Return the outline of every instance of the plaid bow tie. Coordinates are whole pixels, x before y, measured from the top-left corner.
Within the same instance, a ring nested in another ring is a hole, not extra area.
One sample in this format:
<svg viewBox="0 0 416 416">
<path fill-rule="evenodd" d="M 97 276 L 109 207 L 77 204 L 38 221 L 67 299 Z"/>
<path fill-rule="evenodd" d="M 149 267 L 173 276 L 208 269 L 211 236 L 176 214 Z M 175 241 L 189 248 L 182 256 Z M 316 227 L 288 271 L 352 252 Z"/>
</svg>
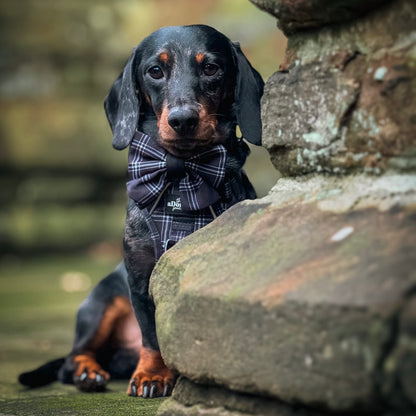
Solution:
<svg viewBox="0 0 416 416">
<path fill-rule="evenodd" d="M 182 174 L 179 180 L 179 193 L 183 211 L 197 211 L 208 207 L 220 199 L 217 189 L 224 180 L 226 156 L 227 152 L 224 146 L 218 144 L 204 152 L 185 160 L 173 157 L 161 147 L 149 136 L 137 130 L 130 146 L 128 170 L 129 178 L 127 185 L 127 193 L 141 208 L 145 208 L 155 201 L 164 190 L 169 182 L 169 173 L 173 171 L 177 172 L 182 170 Z"/>
</svg>

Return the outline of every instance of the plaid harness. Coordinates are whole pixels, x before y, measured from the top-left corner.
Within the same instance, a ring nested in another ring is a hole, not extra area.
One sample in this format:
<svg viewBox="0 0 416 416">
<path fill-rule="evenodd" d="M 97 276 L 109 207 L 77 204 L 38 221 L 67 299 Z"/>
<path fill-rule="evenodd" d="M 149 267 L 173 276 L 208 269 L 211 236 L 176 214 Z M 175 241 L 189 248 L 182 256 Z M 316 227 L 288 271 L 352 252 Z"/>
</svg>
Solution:
<svg viewBox="0 0 416 416">
<path fill-rule="evenodd" d="M 185 160 L 175 157 L 167 152 L 151 137 L 143 133 L 136 131 L 129 150 L 127 193 L 140 209 L 146 223 L 149 228 L 154 245 L 156 261 L 168 249 L 183 238 L 208 224 L 215 218 L 236 203 L 249 197 L 240 176 L 245 175 L 242 169 L 243 160 L 237 170 L 237 175 L 230 175 L 227 171 L 226 165 L 227 159 L 227 149 L 222 145 L 217 145 L 204 152 Z"/>
</svg>

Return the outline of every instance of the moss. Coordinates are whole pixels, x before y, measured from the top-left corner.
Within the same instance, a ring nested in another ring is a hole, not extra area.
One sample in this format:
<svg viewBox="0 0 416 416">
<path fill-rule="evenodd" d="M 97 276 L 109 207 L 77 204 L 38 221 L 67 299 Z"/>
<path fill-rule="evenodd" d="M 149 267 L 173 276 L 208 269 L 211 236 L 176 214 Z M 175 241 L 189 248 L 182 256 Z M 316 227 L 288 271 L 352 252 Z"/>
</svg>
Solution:
<svg viewBox="0 0 416 416">
<path fill-rule="evenodd" d="M 36 397 L 32 396 L 9 400 L 0 401 L 0 412 L 10 415 L 28 416 L 37 415 L 35 416 L 52 415 L 56 416 L 63 415 L 86 415 L 90 416 L 97 415 L 101 416 L 110 415 L 121 415 L 125 416 L 132 415 L 151 416 L 155 414 L 163 399 L 155 399 L 149 400 L 129 397 L 123 392 L 113 392 L 97 394 L 88 394 L 76 393 L 74 389 L 72 394 L 61 394 L 42 397 Z"/>
<path fill-rule="evenodd" d="M 244 289 L 242 286 L 234 286 L 226 295 L 226 300 L 233 300 L 240 297 L 240 296 Z"/>
</svg>

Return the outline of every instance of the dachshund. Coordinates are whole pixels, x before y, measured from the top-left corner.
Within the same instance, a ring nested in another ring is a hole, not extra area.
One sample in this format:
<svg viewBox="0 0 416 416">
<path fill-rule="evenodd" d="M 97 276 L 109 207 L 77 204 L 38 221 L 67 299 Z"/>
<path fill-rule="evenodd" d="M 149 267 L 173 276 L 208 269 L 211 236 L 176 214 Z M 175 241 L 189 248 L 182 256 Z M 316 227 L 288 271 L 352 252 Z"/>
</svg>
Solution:
<svg viewBox="0 0 416 416">
<path fill-rule="evenodd" d="M 124 261 L 95 287 L 79 308 L 73 348 L 69 356 L 49 362 L 35 370 L 19 375 L 19 381 L 26 386 L 41 386 L 58 379 L 65 383 L 74 383 L 81 391 L 103 391 L 110 378 L 130 378 L 127 392 L 130 396 L 157 397 L 171 395 L 177 374 L 166 367 L 160 352 L 156 333 L 155 306 L 149 293 L 149 280 L 155 264 L 163 253 L 184 237 L 208 224 L 233 204 L 246 199 L 253 199 L 257 196 L 242 167 L 250 150 L 242 138 L 255 145 L 261 145 L 260 101 L 264 84 L 260 75 L 251 65 L 238 45 L 213 28 L 203 25 L 162 28 L 148 36 L 134 49 L 123 70 L 112 86 L 105 100 L 105 110 L 113 135 L 113 148 L 120 150 L 129 147 L 127 192 L 129 197 L 123 242 Z M 243 137 L 237 137 L 237 125 Z"/>
</svg>

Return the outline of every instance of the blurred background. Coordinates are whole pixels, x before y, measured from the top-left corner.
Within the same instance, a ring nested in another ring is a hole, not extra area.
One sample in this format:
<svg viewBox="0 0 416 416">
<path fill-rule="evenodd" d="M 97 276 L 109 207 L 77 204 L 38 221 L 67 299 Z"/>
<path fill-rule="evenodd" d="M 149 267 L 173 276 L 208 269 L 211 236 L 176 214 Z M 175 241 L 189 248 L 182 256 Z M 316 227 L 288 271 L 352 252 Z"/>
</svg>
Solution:
<svg viewBox="0 0 416 416">
<path fill-rule="evenodd" d="M 103 101 L 112 83 L 124 65 L 132 49 L 145 36 L 162 26 L 198 23 L 212 25 L 235 41 L 239 41 L 248 58 L 266 80 L 277 68 L 282 59 L 286 43 L 282 34 L 277 30 L 275 19 L 255 7 L 247 0 L 124 0 L 114 1 L 70 0 L 3 0 L 0 4 L 1 55 L 0 66 L 0 258 L 12 259 L 30 255 L 80 252 L 86 250 L 101 255 L 120 255 L 126 198 L 125 187 L 127 152 L 117 152 L 111 148 L 111 134 L 103 110 Z M 260 196 L 265 195 L 278 178 L 264 149 L 255 149 L 246 168 Z"/>
</svg>

